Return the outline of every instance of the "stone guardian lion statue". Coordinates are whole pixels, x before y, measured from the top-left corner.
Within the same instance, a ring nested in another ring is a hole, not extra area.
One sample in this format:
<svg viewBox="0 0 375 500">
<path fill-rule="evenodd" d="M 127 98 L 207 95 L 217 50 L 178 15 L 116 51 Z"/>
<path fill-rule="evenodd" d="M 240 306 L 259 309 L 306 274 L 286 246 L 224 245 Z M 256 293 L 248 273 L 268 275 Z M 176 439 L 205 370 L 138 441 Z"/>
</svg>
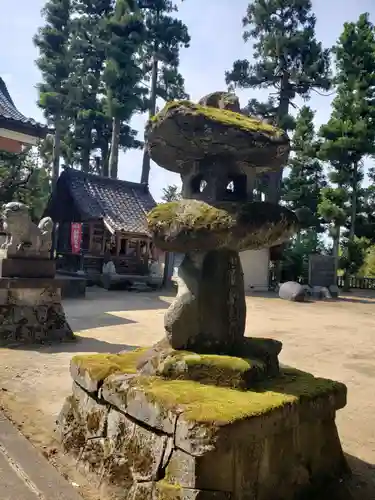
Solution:
<svg viewBox="0 0 375 500">
<path fill-rule="evenodd" d="M 30 215 L 28 206 L 20 202 L 11 202 L 3 205 L 1 215 L 3 224 L 3 228 L 7 235 L 6 241 L 1 246 L 2 249 L 6 249 L 9 254 L 15 254 L 22 253 L 25 249 L 29 253 L 36 254 L 45 253 L 50 251 L 52 242 L 52 234 L 53 224 L 52 219 L 48 217 L 44 218 L 40 221 L 38 226 L 32 222 Z"/>
</svg>

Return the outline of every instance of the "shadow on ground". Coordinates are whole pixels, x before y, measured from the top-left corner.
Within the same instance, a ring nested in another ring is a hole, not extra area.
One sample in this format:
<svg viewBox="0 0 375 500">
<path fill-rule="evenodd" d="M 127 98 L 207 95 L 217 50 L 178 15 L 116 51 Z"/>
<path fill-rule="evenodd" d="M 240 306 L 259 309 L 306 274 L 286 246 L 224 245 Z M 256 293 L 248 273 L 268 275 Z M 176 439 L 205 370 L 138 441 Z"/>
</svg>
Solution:
<svg viewBox="0 0 375 500">
<path fill-rule="evenodd" d="M 140 311 L 166 310 L 170 306 L 170 301 L 162 299 L 170 295 L 166 294 L 161 299 L 157 293 L 138 293 L 122 291 L 109 292 L 99 288 L 89 289 L 86 297 L 82 299 L 69 299 L 63 300 L 63 305 L 69 324 L 74 332 L 80 332 L 96 328 L 132 324 L 136 323 L 137 321 L 124 317 L 120 317 L 116 312 L 122 313 Z M 173 294 L 169 297 L 173 298 Z"/>
<path fill-rule="evenodd" d="M 121 325 L 134 324 L 138 322 L 125 318 L 119 317 L 112 314 L 107 313 L 103 313 L 98 315 L 94 315 L 72 318 L 69 319 L 69 324 L 74 332 L 82 332 L 82 331 L 96 328 L 114 326 Z"/>
<path fill-rule="evenodd" d="M 135 349 L 140 346 L 135 345 L 121 344 L 117 344 L 111 343 L 91 337 L 86 337 L 77 335 L 75 341 L 42 345 L 40 344 L 21 345 L 7 346 L 7 349 L 14 349 L 22 351 L 36 351 L 49 354 L 57 353 L 106 353 L 115 354 L 121 351 L 129 351 Z"/>
<path fill-rule="evenodd" d="M 349 466 L 352 472 L 349 476 L 332 485 L 316 495 L 311 500 L 375 500 L 375 465 L 365 462 L 354 456 L 345 454 Z"/>
<path fill-rule="evenodd" d="M 375 305 L 375 301 L 373 296 L 371 301 L 371 296 L 367 299 L 362 297 L 363 296 L 356 296 L 352 297 L 348 296 L 344 296 L 337 299 L 334 299 L 338 302 L 355 303 L 366 304 L 370 304 Z M 374 499 L 375 500 L 375 496 Z"/>
<path fill-rule="evenodd" d="M 99 313 L 121 311 L 151 310 L 162 309 L 167 309 L 171 303 L 163 299 L 166 297 L 174 298 L 176 293 L 172 291 L 163 291 L 163 298 L 160 297 L 160 292 L 142 292 L 138 293 L 133 291 L 109 291 L 96 287 L 94 287 L 87 290 L 85 297 L 78 299 L 68 298 L 63 300 L 63 304 L 66 309 L 74 311 L 78 308 L 84 307 L 87 310 L 91 309 L 93 303 L 95 303 L 95 310 Z"/>
</svg>

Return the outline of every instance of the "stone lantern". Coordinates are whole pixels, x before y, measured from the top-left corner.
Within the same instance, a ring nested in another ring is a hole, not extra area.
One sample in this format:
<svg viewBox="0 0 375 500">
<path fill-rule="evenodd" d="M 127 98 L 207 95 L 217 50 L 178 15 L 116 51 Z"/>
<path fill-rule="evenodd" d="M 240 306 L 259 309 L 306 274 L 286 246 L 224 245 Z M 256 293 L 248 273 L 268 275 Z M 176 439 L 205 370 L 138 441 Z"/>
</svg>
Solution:
<svg viewBox="0 0 375 500">
<path fill-rule="evenodd" d="M 285 133 L 260 121 L 240 114 L 237 98 L 225 93 L 213 93 L 198 104 L 184 101 L 170 103 L 150 122 L 147 132 L 147 145 L 151 158 L 164 168 L 182 174 L 184 196 L 182 200 L 159 205 L 147 216 L 155 244 L 163 250 L 186 253 L 179 271 L 177 296 L 165 314 L 165 337 L 153 347 L 112 355 L 78 356 L 72 359 L 73 394 L 68 397 L 59 417 L 59 429 L 64 449 L 77 458 L 78 466 L 95 473 L 102 487 L 116 500 L 289 500 L 308 497 L 347 470 L 335 423 L 335 411 L 346 405 L 346 386 L 337 382 L 319 378 L 292 368 L 279 366 L 278 358 L 282 345 L 276 340 L 245 336 L 246 305 L 239 251 L 277 245 L 287 240 L 298 229 L 295 214 L 280 206 L 251 200 L 248 179 L 266 171 L 276 172 L 288 160 L 289 142 Z"/>
</svg>

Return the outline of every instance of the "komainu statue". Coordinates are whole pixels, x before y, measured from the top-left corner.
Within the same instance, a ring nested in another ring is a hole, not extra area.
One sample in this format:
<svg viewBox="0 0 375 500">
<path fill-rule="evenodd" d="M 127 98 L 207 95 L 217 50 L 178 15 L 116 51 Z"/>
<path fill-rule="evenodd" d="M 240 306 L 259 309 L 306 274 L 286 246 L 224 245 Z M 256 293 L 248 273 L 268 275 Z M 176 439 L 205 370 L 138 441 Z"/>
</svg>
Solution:
<svg viewBox="0 0 375 500">
<path fill-rule="evenodd" d="M 7 250 L 8 254 L 22 254 L 26 252 L 29 255 L 36 255 L 45 254 L 50 251 L 52 242 L 52 232 L 53 224 L 52 219 L 48 217 L 44 218 L 40 221 L 38 226 L 32 222 L 28 206 L 20 202 L 11 202 L 3 205 L 1 214 L 3 229 L 7 235 L 7 237 L 1 248 Z"/>
</svg>

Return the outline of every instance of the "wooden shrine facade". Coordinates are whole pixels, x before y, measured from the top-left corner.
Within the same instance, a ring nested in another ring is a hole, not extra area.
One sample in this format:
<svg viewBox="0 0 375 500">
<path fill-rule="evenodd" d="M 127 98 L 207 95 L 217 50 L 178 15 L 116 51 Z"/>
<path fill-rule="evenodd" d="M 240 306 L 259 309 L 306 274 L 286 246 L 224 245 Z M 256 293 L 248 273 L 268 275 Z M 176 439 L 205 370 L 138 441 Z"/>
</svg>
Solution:
<svg viewBox="0 0 375 500">
<path fill-rule="evenodd" d="M 57 225 L 56 251 L 59 257 L 59 267 L 63 270 L 74 272 L 81 269 L 89 276 L 102 273 L 103 262 L 110 260 L 114 263 L 117 274 L 134 275 L 144 275 L 148 273 L 149 261 L 153 253 L 151 238 L 148 231 L 146 215 L 156 204 L 146 185 L 92 175 L 68 168 L 60 175 L 45 211 L 45 216 L 50 216 Z M 82 223 L 82 234 L 79 253 L 73 251 L 71 241 L 71 223 Z"/>
</svg>

